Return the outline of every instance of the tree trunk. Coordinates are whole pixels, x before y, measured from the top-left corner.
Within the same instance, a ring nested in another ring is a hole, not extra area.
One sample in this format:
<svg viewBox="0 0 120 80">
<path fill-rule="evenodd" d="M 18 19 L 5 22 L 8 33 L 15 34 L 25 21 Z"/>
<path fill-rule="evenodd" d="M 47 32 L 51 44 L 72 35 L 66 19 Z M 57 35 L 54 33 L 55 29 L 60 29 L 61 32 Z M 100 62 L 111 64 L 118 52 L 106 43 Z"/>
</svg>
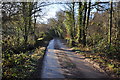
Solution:
<svg viewBox="0 0 120 80">
<path fill-rule="evenodd" d="M 79 25 L 78 28 L 78 42 L 80 43 L 81 42 L 82 34 L 82 2 L 79 2 L 79 8 L 78 19 L 79 24 L 78 22 Z"/>
<path fill-rule="evenodd" d="M 25 30 L 23 31 L 25 32 L 24 37 L 25 44 L 26 46 L 28 38 L 27 29 L 27 17 L 26 13 L 27 15 L 26 10 L 26 6 L 25 8 L 26 5 L 23 1 L 22 5 L 23 3 L 23 10 L 22 8 L 23 12 L 22 10 L 23 13 L 24 25 Z"/>
<path fill-rule="evenodd" d="M 90 9 L 91 5 L 91 0 L 89 0 L 89 4 L 88 7 L 89 5 L 88 9 L 88 13 L 86 25 L 86 37 L 87 35 L 87 30 L 89 23 L 90 12 L 91 8 Z M 87 37 L 86 39 L 86 44 L 87 42 Z"/>
<path fill-rule="evenodd" d="M 75 35 L 75 17 L 74 10 L 75 2 L 73 2 L 73 38 Z"/>
<path fill-rule="evenodd" d="M 111 37 L 112 25 L 112 16 L 113 6 L 113 2 L 111 0 L 110 5 L 110 13 L 109 18 L 110 16 L 109 21 L 109 26 L 108 39 L 108 43 L 110 47 L 111 45 Z"/>
<path fill-rule="evenodd" d="M 85 1 L 84 6 L 84 13 L 83 26 L 83 37 L 82 41 L 84 46 L 86 46 L 86 30 L 85 26 L 86 22 L 86 18 L 87 8 L 87 3 Z"/>
<path fill-rule="evenodd" d="M 75 34 L 76 33 L 75 30 L 75 16 L 74 12 L 75 2 L 71 3 L 74 5 L 72 5 L 73 9 L 73 13 L 72 11 L 73 17 L 72 15 L 73 21 L 73 26 L 72 26 L 73 28 L 72 31 L 73 29 L 72 34 L 72 44 L 71 42 L 72 46 L 75 46 L 74 42 Z"/>
<path fill-rule="evenodd" d="M 91 2 L 89 2 L 88 13 L 87 20 L 87 24 L 86 29 L 89 24 L 89 19 L 90 13 L 91 7 L 90 9 L 91 5 Z M 90 0 L 90 1 L 91 1 L 92 0 Z"/>
</svg>

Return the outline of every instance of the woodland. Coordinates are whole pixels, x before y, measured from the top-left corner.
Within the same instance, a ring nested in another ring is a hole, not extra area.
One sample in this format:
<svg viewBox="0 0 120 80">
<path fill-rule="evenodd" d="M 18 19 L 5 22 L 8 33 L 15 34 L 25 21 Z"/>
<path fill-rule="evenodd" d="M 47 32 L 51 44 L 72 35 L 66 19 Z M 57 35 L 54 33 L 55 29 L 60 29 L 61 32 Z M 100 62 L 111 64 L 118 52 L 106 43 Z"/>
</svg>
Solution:
<svg viewBox="0 0 120 80">
<path fill-rule="evenodd" d="M 86 2 L 45 2 L 39 1 L 41 2 L 2 2 L 1 13 L 2 19 L 1 23 L 2 27 L 1 32 L 2 30 L 2 41 L 1 39 L 2 47 L 2 62 L 0 65 L 2 66 L 1 75 L 4 78 L 21 78 L 32 77 L 36 76 L 36 71 L 42 64 L 42 60 L 44 56 L 46 48 L 50 40 L 54 38 L 59 38 L 67 41 L 67 46 L 73 49 L 73 51 L 79 54 L 82 54 L 87 57 L 101 64 L 101 65 L 111 76 L 116 77 L 120 77 L 120 2 L 90 2 L 92 1 Z M 63 5 L 64 9 L 57 12 L 56 13 L 56 17 L 50 18 L 48 19 L 47 23 L 42 22 L 42 23 L 37 22 L 38 18 L 42 20 L 41 17 L 45 14 L 42 12 L 46 6 L 52 5 L 54 4 Z M 90 53 L 84 53 L 84 51 L 88 52 Z M 93 10 L 95 9 L 96 11 Z"/>
</svg>

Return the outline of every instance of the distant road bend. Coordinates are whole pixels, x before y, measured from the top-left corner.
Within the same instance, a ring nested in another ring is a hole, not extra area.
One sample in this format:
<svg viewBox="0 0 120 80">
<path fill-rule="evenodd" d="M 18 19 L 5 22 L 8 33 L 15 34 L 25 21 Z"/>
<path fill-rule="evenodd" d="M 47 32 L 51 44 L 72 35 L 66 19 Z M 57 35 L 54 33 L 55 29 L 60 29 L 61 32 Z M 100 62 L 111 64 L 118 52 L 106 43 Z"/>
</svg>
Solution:
<svg viewBox="0 0 120 80">
<path fill-rule="evenodd" d="M 93 68 L 92 64 L 89 63 L 84 61 L 84 58 L 83 60 L 79 54 L 79 56 L 68 50 L 70 48 L 68 48 L 64 45 L 63 44 L 61 40 L 57 39 L 54 39 L 50 41 L 48 46 L 47 49 L 43 62 L 43 66 L 42 71 L 41 78 L 66 78 L 65 73 L 66 72 L 62 69 L 62 65 L 59 64 L 61 63 L 58 59 L 58 57 L 56 53 L 57 53 L 55 49 L 56 49 L 55 46 L 56 45 L 58 45 L 60 49 L 59 49 L 60 51 L 64 50 L 66 55 L 67 55 L 67 59 L 68 57 L 72 62 L 73 63 L 75 64 L 76 68 L 74 68 L 78 71 L 76 73 L 78 74 L 77 77 L 72 76 L 74 77 L 72 78 L 107 78 L 107 75 L 105 73 L 101 72 L 100 72 L 97 70 Z M 70 74 L 69 76 L 71 76 Z"/>
</svg>

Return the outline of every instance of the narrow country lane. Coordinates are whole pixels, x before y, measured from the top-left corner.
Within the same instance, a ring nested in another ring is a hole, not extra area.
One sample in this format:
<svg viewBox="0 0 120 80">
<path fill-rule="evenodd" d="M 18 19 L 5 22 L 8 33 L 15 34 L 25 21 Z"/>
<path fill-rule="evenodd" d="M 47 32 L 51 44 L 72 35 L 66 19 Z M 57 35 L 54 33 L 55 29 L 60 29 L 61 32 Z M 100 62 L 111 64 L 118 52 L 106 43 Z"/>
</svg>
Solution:
<svg viewBox="0 0 120 80">
<path fill-rule="evenodd" d="M 54 39 L 50 41 L 48 46 L 47 49 L 44 59 L 43 64 L 43 68 L 41 78 L 64 78 L 64 75 L 62 75 L 62 72 L 59 64 L 58 63 L 57 57 L 54 53 Z"/>
<path fill-rule="evenodd" d="M 101 72 L 100 72 L 94 68 L 93 68 L 92 64 L 89 63 L 84 60 L 83 56 L 74 54 L 74 53 L 69 50 L 69 48 L 68 48 L 64 45 L 63 44 L 59 39 L 54 39 L 52 40 L 51 40 L 47 48 L 47 49 L 43 63 L 43 67 L 42 74 L 41 78 L 66 78 L 66 74 L 67 76 L 67 78 L 107 78 L 107 75 L 105 73 Z M 63 65 L 67 64 L 65 63 L 67 60 L 68 62 L 67 61 L 68 66 L 68 67 Z M 70 65 L 71 64 L 72 64 L 72 63 L 76 66 Z M 61 56 L 61 55 L 64 57 L 58 57 Z M 65 55 L 67 56 L 63 56 L 63 55 Z M 71 63 L 69 65 L 68 63 Z M 72 67 L 69 66 L 74 66 Z M 56 45 L 58 46 L 55 46 Z M 66 58 L 66 61 L 65 60 Z"/>
</svg>

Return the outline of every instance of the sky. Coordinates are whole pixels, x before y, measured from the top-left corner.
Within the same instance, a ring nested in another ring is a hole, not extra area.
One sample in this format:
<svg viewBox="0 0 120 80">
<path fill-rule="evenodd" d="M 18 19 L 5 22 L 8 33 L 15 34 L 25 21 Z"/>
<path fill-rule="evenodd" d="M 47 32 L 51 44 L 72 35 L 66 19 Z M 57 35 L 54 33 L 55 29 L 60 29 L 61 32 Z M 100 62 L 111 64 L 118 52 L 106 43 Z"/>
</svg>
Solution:
<svg viewBox="0 0 120 80">
<path fill-rule="evenodd" d="M 41 23 L 47 23 L 47 20 L 50 18 L 55 18 L 56 12 L 60 11 L 61 10 L 65 10 L 65 6 L 64 8 L 63 4 L 53 4 L 45 7 L 43 7 L 42 12 L 45 13 L 43 17 L 42 15 L 42 17 L 37 19 L 38 22 Z M 96 12 L 96 9 L 94 9 L 90 12 Z M 91 0 L 94 2 L 96 0 Z M 42 19 L 41 20 L 41 18 L 42 18 Z"/>
<path fill-rule="evenodd" d="M 47 20 L 50 18 L 55 18 L 56 14 L 56 12 L 57 12 L 61 10 L 65 10 L 65 6 L 64 8 L 63 4 L 54 4 L 44 7 L 42 11 L 43 11 L 44 14 L 45 12 L 44 16 L 41 17 L 37 19 L 38 23 L 47 23 Z M 90 12 L 93 12 L 95 11 L 95 9 L 92 11 Z M 76 12 L 77 12 L 77 11 L 76 10 Z M 42 18 L 42 19 L 41 20 L 41 18 Z"/>
<path fill-rule="evenodd" d="M 50 17 L 51 18 L 55 17 L 56 13 L 57 12 L 61 10 L 65 10 L 64 9 L 63 5 L 57 4 L 54 4 L 47 6 L 43 8 L 43 13 L 45 13 L 41 18 L 43 19 L 38 18 L 37 20 L 42 23 L 45 22 L 43 23 L 47 23 L 47 21 Z"/>
</svg>

